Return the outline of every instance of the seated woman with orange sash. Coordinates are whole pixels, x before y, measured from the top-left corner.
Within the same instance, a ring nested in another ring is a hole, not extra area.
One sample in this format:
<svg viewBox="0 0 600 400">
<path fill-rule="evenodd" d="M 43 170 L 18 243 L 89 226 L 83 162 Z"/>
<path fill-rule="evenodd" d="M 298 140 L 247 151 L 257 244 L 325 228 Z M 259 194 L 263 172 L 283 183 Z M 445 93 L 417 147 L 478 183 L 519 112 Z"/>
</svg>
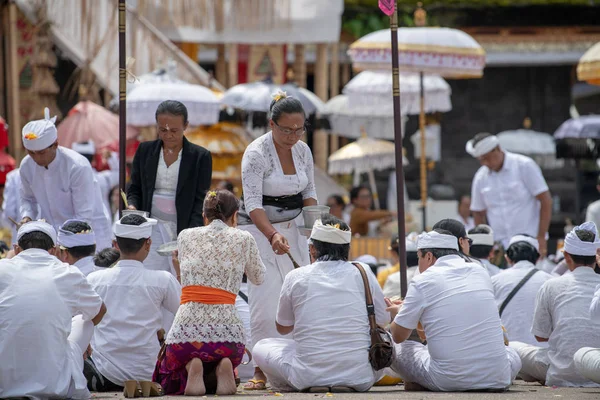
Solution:
<svg viewBox="0 0 600 400">
<path fill-rule="evenodd" d="M 221 395 L 236 394 L 236 387 L 233 370 L 240 364 L 245 350 L 244 327 L 234 305 L 244 272 L 252 284 L 259 285 L 264 281 L 265 268 L 261 260 L 255 240 L 248 232 L 236 229 L 237 221 L 238 199 L 228 190 L 208 191 L 203 207 L 204 227 L 186 229 L 178 235 L 178 255 L 180 263 L 182 288 L 181 304 L 167 338 L 165 351 L 159 357 L 153 379 L 162 385 L 166 394 L 199 396 L 211 392 Z M 216 377 L 216 384 L 210 377 Z"/>
</svg>

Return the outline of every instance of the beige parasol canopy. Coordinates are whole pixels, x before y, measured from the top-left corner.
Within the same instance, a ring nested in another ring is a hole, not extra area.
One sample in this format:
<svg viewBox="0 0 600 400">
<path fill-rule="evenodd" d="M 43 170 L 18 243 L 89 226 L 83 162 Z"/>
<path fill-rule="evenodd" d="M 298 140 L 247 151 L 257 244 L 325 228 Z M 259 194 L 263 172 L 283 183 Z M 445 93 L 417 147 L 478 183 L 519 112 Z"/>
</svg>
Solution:
<svg viewBox="0 0 600 400">
<path fill-rule="evenodd" d="M 586 81 L 591 84 L 600 85 L 600 41 L 588 49 L 581 58 L 578 64 L 577 69 L 577 76 L 578 80 L 582 81 Z"/>
</svg>

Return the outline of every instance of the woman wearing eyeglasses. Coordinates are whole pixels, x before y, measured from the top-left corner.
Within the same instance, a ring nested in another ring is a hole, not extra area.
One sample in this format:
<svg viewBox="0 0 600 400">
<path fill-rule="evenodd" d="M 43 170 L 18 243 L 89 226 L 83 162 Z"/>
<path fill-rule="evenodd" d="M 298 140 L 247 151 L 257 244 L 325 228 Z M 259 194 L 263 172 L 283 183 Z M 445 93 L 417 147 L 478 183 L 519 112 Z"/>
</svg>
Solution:
<svg viewBox="0 0 600 400">
<path fill-rule="evenodd" d="M 250 349 L 261 339 L 279 337 L 275 324 L 279 296 L 285 275 L 294 268 L 288 253 L 301 266 L 310 264 L 307 239 L 299 234 L 295 220 L 301 213 L 303 207 L 318 204 L 314 181 L 314 164 L 312 155 L 308 145 L 300 140 L 305 131 L 305 112 L 300 101 L 280 92 L 275 95 L 270 107 L 270 123 L 271 131 L 253 141 L 245 151 L 242 162 L 243 204 L 239 214 L 239 227 L 250 232 L 256 240 L 262 260 L 266 268 L 265 282 L 259 287 L 249 283 L 249 296 L 251 335 L 252 343 L 247 344 Z M 261 390 L 265 388 L 267 379 L 261 370 L 256 367 L 254 376 L 245 387 L 246 390 Z"/>
</svg>

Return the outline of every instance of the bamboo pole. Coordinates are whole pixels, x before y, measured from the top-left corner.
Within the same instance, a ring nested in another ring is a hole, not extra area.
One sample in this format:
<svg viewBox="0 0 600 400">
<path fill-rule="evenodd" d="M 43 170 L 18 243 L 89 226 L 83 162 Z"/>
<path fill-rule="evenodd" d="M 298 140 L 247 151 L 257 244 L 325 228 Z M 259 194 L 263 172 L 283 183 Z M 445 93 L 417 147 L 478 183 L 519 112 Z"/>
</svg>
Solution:
<svg viewBox="0 0 600 400">
<path fill-rule="evenodd" d="M 331 98 L 339 94 L 339 80 L 340 76 L 339 53 L 339 43 L 332 43 L 330 46 L 331 55 L 330 64 L 330 96 Z M 336 152 L 339 148 L 339 139 L 337 135 L 331 133 L 330 138 L 330 153 Z"/>
<path fill-rule="evenodd" d="M 394 2 L 394 11 L 390 19 L 391 40 L 392 48 L 392 66 L 393 88 L 394 129 L 394 134 L 396 149 L 395 153 L 396 165 L 397 208 L 398 212 L 397 218 L 398 224 L 399 249 L 400 281 L 402 298 L 406 297 L 407 287 L 407 266 L 405 236 L 405 215 L 404 192 L 403 156 L 402 147 L 402 132 L 401 127 L 402 123 L 400 93 L 399 70 L 398 47 L 398 39 L 397 35 L 398 23 L 398 18 L 396 2 Z"/>
<path fill-rule="evenodd" d="M 314 75 L 315 73 L 315 93 L 323 102 L 327 101 L 328 95 L 328 79 L 327 56 L 327 44 L 321 43 L 317 45 L 317 50 Z M 328 141 L 327 134 L 324 130 L 320 129 L 314 132 L 314 138 L 313 147 L 315 162 L 317 166 L 324 170 L 327 170 L 328 146 Z"/>
<path fill-rule="evenodd" d="M 18 64 L 17 41 L 17 5 L 13 2 L 8 3 L 8 15 L 5 16 L 7 21 L 8 31 L 8 53 L 7 55 L 9 75 L 7 80 L 8 86 L 8 92 L 10 101 L 7 102 L 9 119 L 8 120 L 10 132 L 10 147 L 13 157 L 19 162 L 23 156 L 23 148 L 21 134 L 20 130 L 22 125 L 20 111 L 20 98 L 19 77 Z"/>
<path fill-rule="evenodd" d="M 227 46 L 228 54 L 228 86 L 231 87 L 237 85 L 238 81 L 238 44 L 230 44 Z"/>
<path fill-rule="evenodd" d="M 306 88 L 306 76 L 307 72 L 305 56 L 305 46 L 302 44 L 295 44 L 294 47 L 295 56 L 294 65 L 294 77 L 297 85 L 300 87 Z"/>
<path fill-rule="evenodd" d="M 227 66 L 225 57 L 225 53 L 226 53 L 224 44 L 217 44 L 217 58 L 215 68 L 215 77 L 218 82 L 222 82 L 226 86 L 228 86 L 227 79 Z"/>
<path fill-rule="evenodd" d="M 126 0 L 119 0 L 118 27 L 119 63 L 119 186 L 121 191 L 125 193 L 126 183 L 126 80 L 127 76 L 126 65 Z M 124 207 L 124 203 L 121 199 L 119 206 L 120 217 L 123 216 L 122 212 Z"/>
</svg>

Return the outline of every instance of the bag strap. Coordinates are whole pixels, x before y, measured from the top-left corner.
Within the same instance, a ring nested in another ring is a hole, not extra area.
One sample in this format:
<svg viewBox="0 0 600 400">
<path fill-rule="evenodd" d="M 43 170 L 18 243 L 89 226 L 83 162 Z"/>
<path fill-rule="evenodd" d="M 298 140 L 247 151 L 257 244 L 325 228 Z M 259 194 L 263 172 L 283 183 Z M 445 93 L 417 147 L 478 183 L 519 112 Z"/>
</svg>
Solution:
<svg viewBox="0 0 600 400">
<path fill-rule="evenodd" d="M 538 269 L 534 268 L 516 285 L 503 302 L 500 307 L 499 312 L 500 317 L 508 304 L 517 293 L 525 284 L 529 279 L 539 271 Z"/>
<path fill-rule="evenodd" d="M 371 333 L 371 338 L 373 342 L 373 336 L 377 329 L 377 325 L 375 315 L 375 309 L 373 303 L 371 290 L 368 282 L 368 278 L 364 269 L 359 263 L 352 263 L 359 271 L 361 275 L 363 281 L 365 293 L 366 301 L 366 305 L 369 322 Z"/>
<path fill-rule="evenodd" d="M 241 291 L 239 291 L 238 294 L 238 296 L 242 298 L 245 301 L 243 302 L 249 303 L 249 300 L 247 295 Z"/>
</svg>

